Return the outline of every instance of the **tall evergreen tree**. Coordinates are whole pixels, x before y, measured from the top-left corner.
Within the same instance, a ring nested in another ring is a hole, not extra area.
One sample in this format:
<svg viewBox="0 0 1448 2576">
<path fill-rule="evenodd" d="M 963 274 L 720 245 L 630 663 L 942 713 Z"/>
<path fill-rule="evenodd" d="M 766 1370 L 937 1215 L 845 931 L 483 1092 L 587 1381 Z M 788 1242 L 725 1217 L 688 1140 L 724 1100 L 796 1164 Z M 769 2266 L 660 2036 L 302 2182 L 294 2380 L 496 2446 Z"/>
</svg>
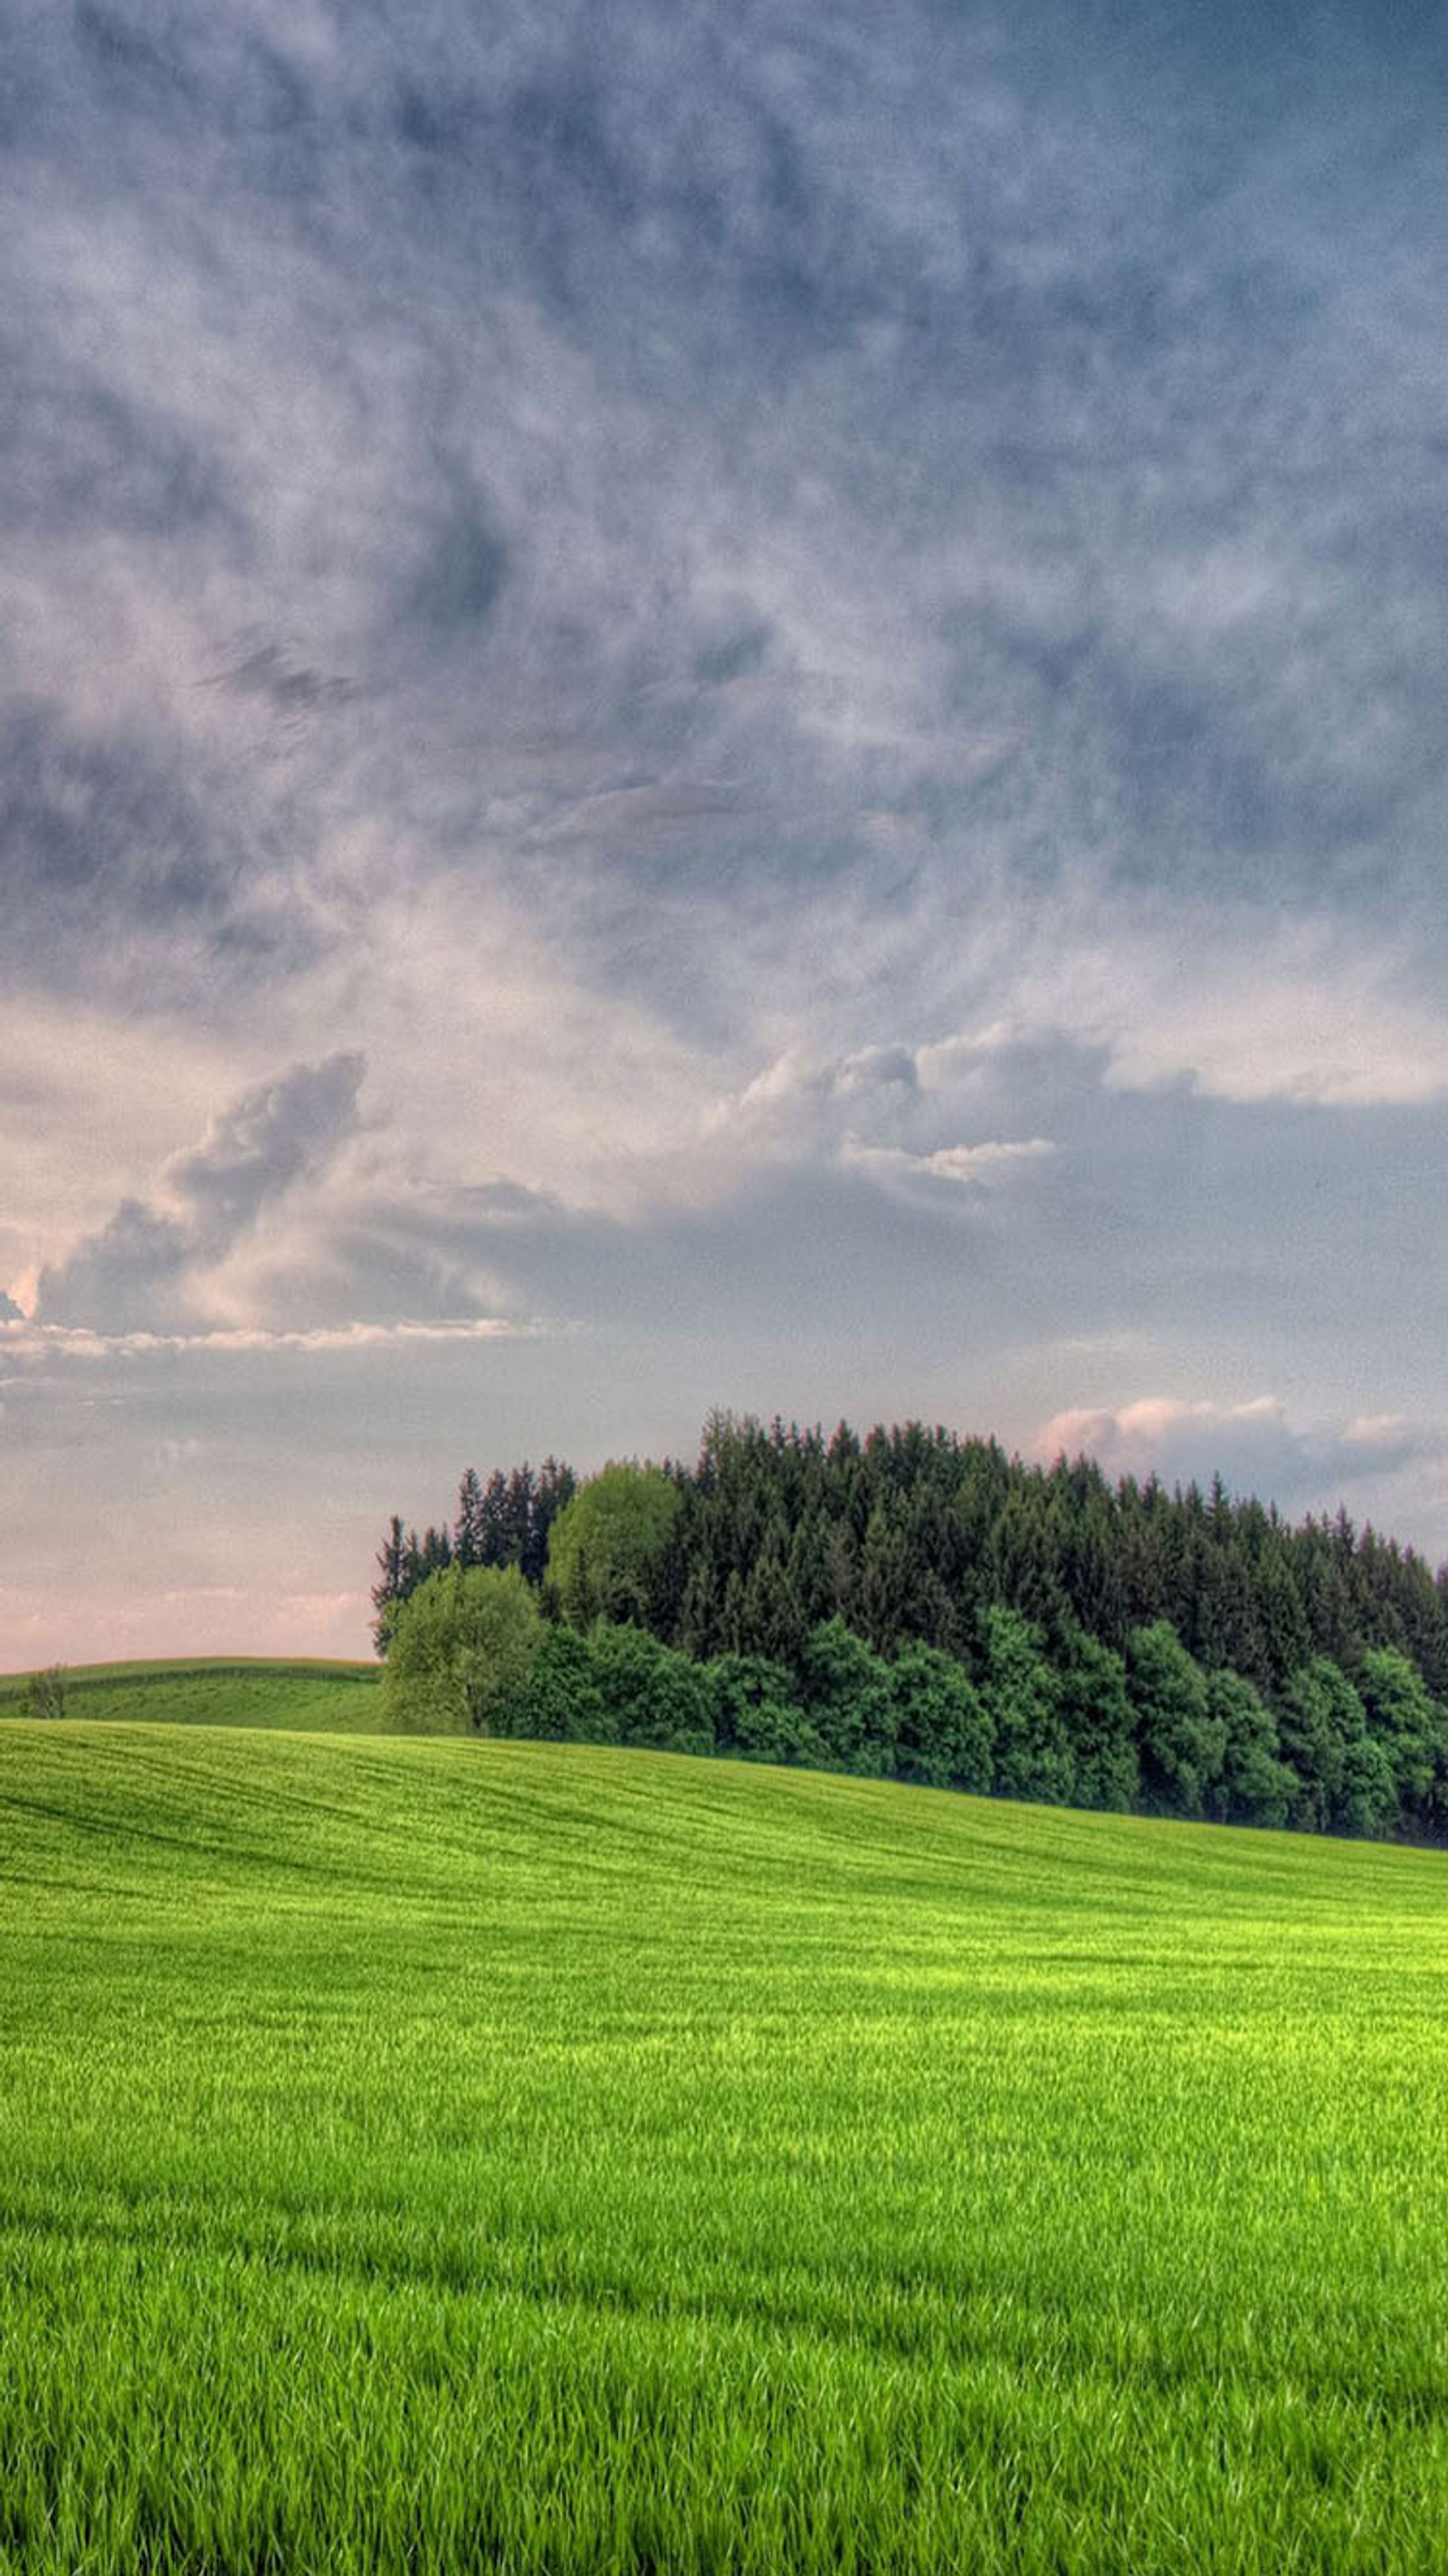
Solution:
<svg viewBox="0 0 1448 2576">
<path fill-rule="evenodd" d="M 459 1486 L 453 1532 L 453 1559 L 463 1568 L 485 1564 L 486 1529 L 482 1486 L 475 1470 L 471 1466 L 464 1471 Z"/>
<path fill-rule="evenodd" d="M 393 1514 L 382 1548 L 377 1553 L 378 1580 L 372 1586 L 370 1595 L 374 1612 L 372 1633 L 375 1651 L 381 1656 L 386 1653 L 396 1607 L 405 1596 L 406 1544 L 401 1518 Z"/>
</svg>

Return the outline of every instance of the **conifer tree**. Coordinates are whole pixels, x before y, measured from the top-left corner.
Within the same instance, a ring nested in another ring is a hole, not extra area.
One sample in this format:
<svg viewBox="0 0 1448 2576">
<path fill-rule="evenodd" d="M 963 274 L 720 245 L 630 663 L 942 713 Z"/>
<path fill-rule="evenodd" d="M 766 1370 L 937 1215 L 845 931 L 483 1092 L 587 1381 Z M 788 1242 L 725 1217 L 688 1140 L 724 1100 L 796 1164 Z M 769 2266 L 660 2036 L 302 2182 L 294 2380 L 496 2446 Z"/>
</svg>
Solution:
<svg viewBox="0 0 1448 2576">
<path fill-rule="evenodd" d="M 453 1528 L 453 1559 L 462 1567 L 480 1566 L 487 1561 L 484 1552 L 486 1535 L 482 1486 L 475 1470 L 471 1466 L 464 1471 L 458 1490 L 456 1515 Z"/>
<path fill-rule="evenodd" d="M 386 1653 L 395 1606 L 405 1597 L 406 1565 L 406 1545 L 401 1519 L 395 1514 L 390 1521 L 387 1536 L 377 1555 L 378 1578 L 370 1590 L 374 1614 L 372 1633 L 375 1651 L 381 1656 Z"/>
</svg>

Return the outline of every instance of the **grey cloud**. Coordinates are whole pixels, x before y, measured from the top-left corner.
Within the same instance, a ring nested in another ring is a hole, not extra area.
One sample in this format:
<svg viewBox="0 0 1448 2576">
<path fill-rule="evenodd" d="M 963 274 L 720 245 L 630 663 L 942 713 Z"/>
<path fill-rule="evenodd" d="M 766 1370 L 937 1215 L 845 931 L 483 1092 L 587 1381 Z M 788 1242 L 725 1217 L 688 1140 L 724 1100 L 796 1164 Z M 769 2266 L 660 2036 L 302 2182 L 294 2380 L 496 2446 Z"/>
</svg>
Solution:
<svg viewBox="0 0 1448 2576">
<path fill-rule="evenodd" d="M 1304 48 L 1260 30 L 1241 52 L 1144 15 L 1113 79 L 1103 27 L 1038 4 L 1017 28 L 914 6 L 884 32 L 858 10 L 802 36 L 768 0 L 728 22 L 637 8 L 557 15 L 442 7 L 421 27 L 379 10 L 307 49 L 258 6 L 160 34 L 146 9 L 92 7 L 78 28 L 88 110 L 65 81 L 65 34 L 33 34 L 20 51 L 48 66 L 50 106 L 29 146 L 121 129 L 147 186 L 155 260 L 193 278 L 212 347 L 232 336 L 337 394 L 349 423 L 339 449 L 272 449 L 247 468 L 188 418 L 185 376 L 136 426 L 134 390 L 95 388 L 154 461 L 154 496 L 113 505 L 144 524 L 169 484 L 226 495 L 289 633 L 318 573 L 335 587 L 333 644 L 368 689 L 368 733 L 311 785 L 394 821 L 421 865 L 525 866 L 608 907 L 621 883 L 715 907 L 842 878 L 886 904 L 893 880 L 859 821 L 872 805 L 918 833 L 916 897 L 925 913 L 998 866 L 1023 888 L 1049 884 L 1064 856 L 1149 884 L 1232 883 L 1268 901 L 1328 878 L 1342 902 L 1426 901 L 1446 743 L 1429 676 L 1443 658 L 1443 584 L 1423 535 L 1441 521 L 1445 466 L 1416 380 L 1414 238 L 1365 201 L 1374 126 L 1348 106 L 1365 63 L 1402 124 L 1402 164 L 1380 194 L 1423 209 L 1422 59 L 1356 42 L 1345 18 Z M 811 668 L 803 612 L 815 589 L 825 632 L 906 635 L 919 655 L 875 744 L 862 739 L 840 674 Z M 1224 544 L 1273 554 L 1274 580 L 1222 635 L 1151 604 L 1158 572 L 1207 565 Z M 593 731 L 600 773 L 581 797 L 544 774 L 498 830 L 499 737 L 547 720 Z M 336 496 L 293 562 L 268 551 L 265 476 Z M 320 661 L 310 644 L 253 677 L 290 722 Z M 199 253 L 192 207 L 203 187 L 231 248 Z M 1371 371 L 1354 301 L 1382 279 Z M 604 945 L 601 971 L 666 978 Z M 760 570 L 785 565 L 786 617 Z M 996 748 L 962 765 L 961 731 Z M 1377 471 L 1389 425 L 1398 465 Z"/>
<path fill-rule="evenodd" d="M 753 1173 L 731 1194 L 705 1207 L 661 1206 L 628 1220 L 509 1190 L 500 1201 L 463 1194 L 393 1216 L 415 1244 L 474 1278 L 487 1277 L 494 1310 L 550 1318 L 587 1340 L 640 1333 L 691 1357 L 701 1384 L 731 1355 L 775 1353 L 781 1367 L 796 1368 L 807 1350 L 821 1371 L 827 1354 L 880 1367 L 886 1349 L 917 1352 L 934 1373 L 946 1352 L 1002 1350 L 1017 1321 L 1003 1290 L 1015 1267 L 1015 1249 L 985 1193 L 953 1189 L 886 1197 L 871 1177 L 845 1163 L 828 1169 L 808 1160 Z M 377 1211 L 373 1235 L 385 1232 L 385 1213 Z"/>
<path fill-rule="evenodd" d="M 154 922 L 221 910 L 236 866 L 235 844 L 218 843 L 215 821 L 184 777 L 129 741 L 75 733 L 55 707 L 23 702 L 5 712 L 0 748 L 7 790 L 0 822 L 0 860 L 9 890 L 22 897 L 29 888 L 57 912 L 78 902 L 92 921 L 97 901 Z"/>
<path fill-rule="evenodd" d="M 188 757 L 176 737 L 75 726 L 56 705 L 19 698 L 0 710 L 0 871 L 7 897 L 4 979 L 32 978 L 53 988 L 125 998 L 143 1011 L 207 998 L 213 1007 L 228 987 L 244 987 L 266 969 L 296 971 L 317 953 L 310 907 L 274 882 L 275 855 L 254 814 L 242 819 L 213 762 Z"/>
<path fill-rule="evenodd" d="M 499 1282 L 469 1230 L 433 1229 L 410 1212 L 381 1209 L 319 1225 L 303 1259 L 269 1265 L 252 1291 L 272 1333 L 396 1332 L 482 1325 L 484 1321 L 518 1330 L 528 1320 L 518 1298 Z"/>
<path fill-rule="evenodd" d="M 344 677 L 324 674 L 297 660 L 285 645 L 272 641 L 255 646 L 208 684 L 226 689 L 242 699 L 255 698 L 264 701 L 278 717 L 289 723 L 302 723 L 331 707 L 344 705 L 357 695 L 356 684 Z"/>
<path fill-rule="evenodd" d="M 145 540 L 174 542 L 206 531 L 230 542 L 240 533 L 234 497 L 229 491 L 221 461 L 157 400 L 146 406 L 129 400 L 101 377 L 55 363 L 36 369 L 36 344 L 46 336 L 41 317 L 31 313 L 25 334 L 12 330 L 0 351 L 0 521 L 12 530 L 71 540 L 86 530 L 118 528 Z"/>
<path fill-rule="evenodd" d="M 1340 1103 L 1410 1090 L 1401 1061 L 1442 1006 L 1448 451 L 1442 395 L 1444 49 L 1432 12 L 1024 2 L 1009 18 L 917 0 L 890 12 L 503 0 L 180 12 L 140 0 L 49 11 L 4 0 L 11 366 L 1 398 L 11 700 L 0 723 L 6 981 L 231 1029 L 245 1005 L 280 1063 L 349 1042 L 363 993 L 393 1037 L 442 993 L 506 987 L 515 921 L 539 1015 L 604 995 L 625 1056 L 639 1027 L 685 1035 L 705 1088 L 733 1100 L 712 1204 L 592 1217 L 496 1183 L 449 1206 L 332 1204 L 282 1238 L 327 1145 L 296 1097 L 239 1115 L 48 1274 L 55 1311 L 190 1320 L 228 1230 L 268 1325 L 538 1313 L 576 1318 L 586 1358 L 527 1380 L 553 1442 L 650 1440 L 674 1390 L 686 1435 L 709 1400 L 940 1411 L 1022 1430 L 1060 1406 L 1125 1407 L 1140 1387 L 1281 1388 L 1293 1422 L 1333 1418 L 1337 1377 L 1386 1411 L 1437 1383 L 1420 1282 L 1442 1270 L 1442 1116 L 1278 1109 L 1303 1070 L 1285 1045 L 1250 1109 L 1190 1097 L 1202 1049 L 1146 1043 L 1174 1006 L 1113 944 L 1138 909 L 1190 1002 L 1193 940 L 1213 950 L 1206 1005 L 1237 1039 L 1238 960 L 1313 904 L 1329 915 L 1339 961 L 1371 934 L 1419 979 L 1388 1079 L 1337 1082 Z M 486 1117 L 442 1099 L 398 1159 L 467 1175 L 487 1166 Z M 518 1168 L 575 1186 L 578 1116 L 541 1109 Z M 950 1045 L 1037 992 L 1060 969 L 1026 1042 Z M 1130 1339 L 1121 1377 L 1073 1377 L 1068 1343 Z M 436 1370 L 430 1438 L 456 1421 L 468 1345 Z M 1342 1043 L 1360 1060 L 1384 1045 L 1366 978 Z M 1117 1014 L 1058 1003 L 1084 972 L 1118 982 Z M 1052 1143 L 988 1193 L 980 1151 Z M 499 1363 L 489 1416 L 538 1446 Z M 606 1199 L 624 1157 L 601 1133 L 592 1179 Z M 750 1073 L 787 1057 L 797 1076 L 748 1095 Z M 415 1439 L 399 1371 L 388 1439 Z M 1213 932 L 1222 887 L 1248 920 Z"/>
<path fill-rule="evenodd" d="M 162 1176 L 166 1203 L 155 1207 L 127 1198 L 104 1228 L 80 1243 L 63 1264 L 42 1270 L 33 1309 L 36 1323 L 121 1332 L 182 1326 L 193 1316 L 195 1278 L 221 1260 L 272 1203 L 305 1180 L 314 1180 L 328 1168 L 357 1126 L 357 1095 L 366 1059 L 345 1053 L 316 1066 L 297 1065 L 281 1078 L 249 1091 L 218 1118 L 199 1147 L 173 1159 Z"/>
<path fill-rule="evenodd" d="M 439 643 L 471 639 L 490 617 L 507 577 L 509 552 L 479 495 L 462 490 L 451 496 L 440 494 L 436 518 L 426 537 L 421 561 L 403 583 L 401 606 L 403 617 L 417 623 Z"/>
<path fill-rule="evenodd" d="M 264 1205 L 301 1180 L 324 1170 L 358 1126 L 357 1096 L 367 1060 L 357 1052 L 336 1054 L 317 1066 L 297 1065 L 279 1079 L 250 1091 L 217 1119 L 202 1146 L 173 1160 L 165 1173 L 169 1189 L 191 1212 L 195 1248 L 203 1255 L 220 1253 L 254 1220 Z"/>
<path fill-rule="evenodd" d="M 192 1248 L 185 1225 L 133 1199 L 125 1199 L 104 1228 L 77 1246 L 63 1265 L 41 1271 L 33 1313 L 37 1322 L 70 1326 L 97 1325 L 112 1331 L 136 1330 L 175 1319 Z"/>
</svg>

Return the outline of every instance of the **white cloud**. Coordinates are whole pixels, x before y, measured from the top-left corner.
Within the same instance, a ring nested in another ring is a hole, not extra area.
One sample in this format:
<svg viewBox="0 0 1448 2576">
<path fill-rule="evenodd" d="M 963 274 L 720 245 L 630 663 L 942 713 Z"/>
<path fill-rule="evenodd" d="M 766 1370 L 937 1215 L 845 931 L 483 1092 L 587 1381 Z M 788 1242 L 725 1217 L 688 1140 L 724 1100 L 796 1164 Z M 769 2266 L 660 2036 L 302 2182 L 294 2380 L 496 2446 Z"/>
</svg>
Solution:
<svg viewBox="0 0 1448 2576">
<path fill-rule="evenodd" d="M 1003 1183 L 1025 1166 L 1055 1155 L 1058 1147 L 1049 1139 L 993 1140 L 971 1145 L 961 1144 L 939 1148 L 927 1153 L 913 1153 L 897 1148 L 864 1146 L 847 1137 L 840 1157 L 846 1164 L 889 1182 L 941 1182 L 964 1189 L 992 1188 Z"/>
<path fill-rule="evenodd" d="M 1448 1097 L 1448 1012 L 1424 971 L 1423 950 L 1404 930 L 1353 922 L 1325 908 L 1272 913 L 1224 898 L 1208 901 L 1144 889 L 1128 897 L 1078 868 L 1046 907 L 1026 916 L 998 895 L 983 904 L 953 998 L 950 987 L 951 943 L 927 899 L 909 928 L 918 1010 L 947 1030 L 913 1049 L 921 1090 L 966 1100 L 990 1082 L 993 1068 L 1062 1040 L 1098 1061 L 1106 1090 L 1127 1093 L 1184 1086 L 1199 1096 L 1242 1105 L 1275 1102 L 1330 1109 L 1428 1105 Z M 964 994 L 971 1005 L 951 1032 L 946 1014 Z M 902 935 L 894 975 L 903 980 L 909 951 Z"/>
<path fill-rule="evenodd" d="M 1448 1460 L 1448 1425 L 1413 1421 L 1399 1414 L 1360 1415 L 1344 1422 L 1295 1423 L 1279 1398 L 1266 1394 L 1235 1402 L 1213 1398 L 1142 1397 L 1117 1406 L 1067 1408 L 1042 1425 L 1032 1445 L 1038 1457 L 1091 1455 L 1113 1475 L 1159 1475 L 1165 1482 L 1208 1481 L 1218 1473 L 1231 1490 L 1279 1500 L 1295 1508 L 1328 1508 L 1340 1493 L 1389 1476 L 1417 1461 Z"/>
<path fill-rule="evenodd" d="M 1185 1079 L 1203 1095 L 1243 1103 L 1276 1099 L 1326 1107 L 1427 1103 L 1448 1094 L 1448 1013 L 1414 993 L 1407 979 L 1411 960 L 1400 946 L 1320 916 L 1269 927 L 1242 909 L 1216 905 L 1163 920 L 1155 935 L 1073 955 L 1053 997 L 1060 1026 L 1109 1049 L 1108 1083 L 1129 1090 Z"/>
</svg>

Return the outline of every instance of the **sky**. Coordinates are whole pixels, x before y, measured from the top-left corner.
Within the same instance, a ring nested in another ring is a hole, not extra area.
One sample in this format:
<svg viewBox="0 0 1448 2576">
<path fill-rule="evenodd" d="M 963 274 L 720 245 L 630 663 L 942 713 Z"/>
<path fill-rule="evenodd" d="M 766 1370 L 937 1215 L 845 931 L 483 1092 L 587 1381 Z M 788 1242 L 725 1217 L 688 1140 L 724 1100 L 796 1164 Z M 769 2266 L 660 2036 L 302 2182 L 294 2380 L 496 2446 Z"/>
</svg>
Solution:
<svg viewBox="0 0 1448 2576">
<path fill-rule="evenodd" d="M 814 1422 L 921 1419 L 1170 1481 L 1215 1473 L 1297 1515 L 1338 1507 L 1448 1556 L 1447 1254 L 1448 38 L 1437 6 L 1027 0 L 992 6 L 716 0 L 84 0 L 44 10 L 1 0 L 6 291 L 0 328 L 0 1669 L 151 1653 L 368 1651 L 368 1586 L 387 1517 L 445 1518 L 465 1466 L 692 1453 L 712 1406 Z"/>
</svg>

